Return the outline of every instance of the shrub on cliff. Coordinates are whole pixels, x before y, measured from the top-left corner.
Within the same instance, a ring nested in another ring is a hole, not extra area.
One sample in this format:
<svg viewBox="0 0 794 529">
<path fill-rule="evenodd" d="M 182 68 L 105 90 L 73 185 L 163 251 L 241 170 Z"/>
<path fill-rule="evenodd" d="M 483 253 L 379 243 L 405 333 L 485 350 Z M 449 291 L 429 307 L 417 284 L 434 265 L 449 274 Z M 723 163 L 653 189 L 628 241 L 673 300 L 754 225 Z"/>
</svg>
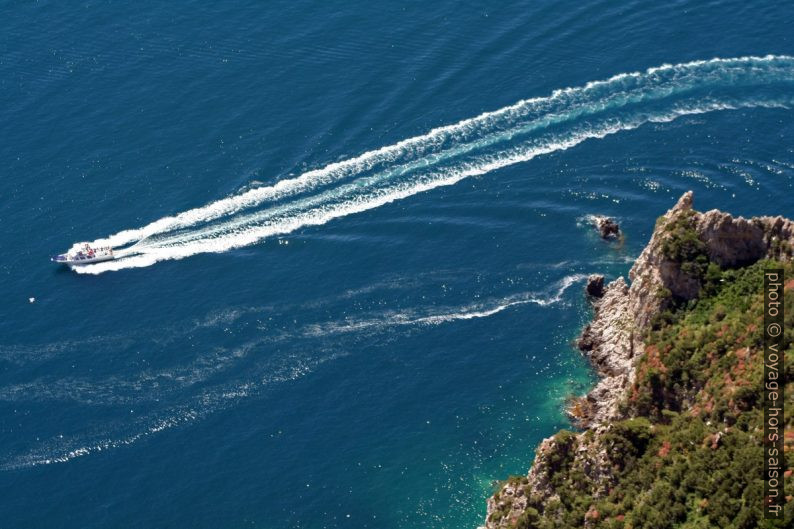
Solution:
<svg viewBox="0 0 794 529">
<path fill-rule="evenodd" d="M 680 264 L 682 271 L 694 277 L 701 278 L 705 275 L 709 262 L 706 245 L 698 236 L 694 223 L 695 211 L 687 210 L 668 222 L 664 228 L 664 237 L 661 248 L 665 257 Z"/>
</svg>

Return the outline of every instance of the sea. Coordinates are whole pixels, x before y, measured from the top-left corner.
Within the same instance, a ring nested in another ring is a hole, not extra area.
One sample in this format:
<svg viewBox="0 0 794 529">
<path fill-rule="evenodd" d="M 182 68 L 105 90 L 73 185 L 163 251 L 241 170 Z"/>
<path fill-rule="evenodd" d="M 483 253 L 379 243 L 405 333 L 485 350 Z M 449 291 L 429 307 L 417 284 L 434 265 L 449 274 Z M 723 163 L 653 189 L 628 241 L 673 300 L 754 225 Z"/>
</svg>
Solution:
<svg viewBox="0 0 794 529">
<path fill-rule="evenodd" d="M 794 217 L 794 4 L 774 1 L 387 1 L 380 0 L 199 2 L 41 1 L 0 4 L 0 528 L 346 528 L 475 529 L 484 519 L 486 500 L 499 480 L 527 473 L 539 441 L 571 425 L 564 412 L 566 400 L 591 388 L 595 374 L 572 344 L 592 313 L 582 291 L 588 274 L 626 275 L 662 214 L 687 190 L 694 190 L 696 208 Z M 117 260 L 71 269 L 49 259 L 85 242 L 115 248 Z M 590 224 L 594 214 L 614 217 L 625 234 L 622 241 L 603 242 Z"/>
</svg>

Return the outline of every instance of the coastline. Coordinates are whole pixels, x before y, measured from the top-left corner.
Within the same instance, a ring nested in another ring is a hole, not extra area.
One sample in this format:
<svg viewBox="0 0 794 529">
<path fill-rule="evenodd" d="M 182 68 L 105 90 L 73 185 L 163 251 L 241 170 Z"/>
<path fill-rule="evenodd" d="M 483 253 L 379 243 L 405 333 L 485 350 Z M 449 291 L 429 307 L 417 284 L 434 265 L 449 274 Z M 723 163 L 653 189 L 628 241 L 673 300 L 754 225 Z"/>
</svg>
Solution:
<svg viewBox="0 0 794 529">
<path fill-rule="evenodd" d="M 746 219 L 716 210 L 701 213 L 693 210 L 693 195 L 691 191 L 684 194 L 670 210 L 659 218 L 651 238 L 629 272 L 630 286 L 622 276 L 606 285 L 601 296 L 593 299 L 594 313 L 592 321 L 584 327 L 577 344 L 598 374 L 598 382 L 585 396 L 575 399 L 567 411 L 581 432 L 562 431 L 542 441 L 536 451 L 535 460 L 526 476 L 510 477 L 487 501 L 487 514 L 483 529 L 541 527 L 570 524 L 573 508 L 562 500 L 556 475 L 564 471 L 576 477 L 577 485 L 590 504 L 583 516 L 581 505 L 574 526 L 594 527 L 605 520 L 595 506 L 596 500 L 607 497 L 620 482 L 620 474 L 610 453 L 612 437 L 619 424 L 646 418 L 629 401 L 636 396 L 638 368 L 651 355 L 661 354 L 645 341 L 650 332 L 664 326 L 658 321 L 677 310 L 682 311 L 696 303 L 715 271 L 741 269 L 765 259 L 791 263 L 794 244 L 794 222 L 780 217 L 757 217 Z M 610 521 L 622 527 L 625 515 L 621 514 Z M 694 401 L 690 391 L 683 400 Z"/>
</svg>

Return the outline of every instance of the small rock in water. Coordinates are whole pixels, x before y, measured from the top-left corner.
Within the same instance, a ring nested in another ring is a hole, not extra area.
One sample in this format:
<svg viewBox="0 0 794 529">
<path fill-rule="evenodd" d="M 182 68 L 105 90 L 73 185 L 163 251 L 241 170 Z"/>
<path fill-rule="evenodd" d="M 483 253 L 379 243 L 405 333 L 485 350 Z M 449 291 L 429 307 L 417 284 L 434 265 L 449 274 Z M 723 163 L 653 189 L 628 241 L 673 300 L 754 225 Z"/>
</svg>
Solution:
<svg viewBox="0 0 794 529">
<path fill-rule="evenodd" d="M 618 224 L 614 219 L 603 216 L 593 216 L 593 222 L 600 235 L 603 239 L 618 238 L 621 232 Z"/>
<path fill-rule="evenodd" d="M 604 293 L 604 276 L 599 274 L 595 274 L 588 277 L 588 281 L 586 287 L 586 291 L 587 295 L 593 298 L 601 298 Z"/>
</svg>

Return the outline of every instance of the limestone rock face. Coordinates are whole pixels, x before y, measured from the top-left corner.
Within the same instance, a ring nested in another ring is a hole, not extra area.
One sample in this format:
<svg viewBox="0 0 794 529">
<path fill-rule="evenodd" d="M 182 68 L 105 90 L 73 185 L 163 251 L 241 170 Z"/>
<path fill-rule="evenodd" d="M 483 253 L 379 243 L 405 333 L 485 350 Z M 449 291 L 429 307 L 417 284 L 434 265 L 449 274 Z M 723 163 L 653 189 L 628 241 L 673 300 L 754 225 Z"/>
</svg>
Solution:
<svg viewBox="0 0 794 529">
<path fill-rule="evenodd" d="M 631 287 L 622 277 L 603 287 L 603 276 L 589 278 L 586 289 L 594 303 L 594 318 L 584 329 L 578 341 L 579 348 L 591 361 L 600 377 L 599 382 L 586 396 L 576 402 L 575 422 L 592 433 L 569 434 L 562 442 L 560 435 L 545 439 L 537 449 L 535 461 L 524 481 L 507 483 L 489 501 L 485 529 L 508 528 L 526 512 L 530 494 L 543 505 L 558 497 L 550 483 L 550 464 L 563 453 L 575 452 L 574 462 L 582 471 L 594 496 L 605 494 L 614 478 L 601 437 L 609 430 L 612 421 L 623 419 L 619 406 L 634 379 L 636 361 L 645 348 L 641 338 L 655 317 L 675 300 L 684 301 L 697 298 L 703 278 L 682 263 L 674 239 L 682 233 L 689 237 L 688 244 L 704 254 L 703 258 L 724 268 L 745 266 L 764 258 L 790 260 L 794 252 L 794 222 L 780 217 L 735 218 L 716 209 L 702 214 L 693 210 L 693 195 L 691 191 L 684 194 L 672 208 L 659 220 L 650 240 L 630 270 Z M 594 293 L 603 288 L 602 296 L 591 294 L 591 287 Z"/>
<path fill-rule="evenodd" d="M 749 265 L 763 258 L 791 258 L 794 245 L 794 222 L 780 217 L 757 217 L 748 220 L 715 210 L 704 213 L 693 211 L 693 194 L 690 190 L 680 198 L 674 207 L 661 217 L 648 244 L 636 261 L 629 274 L 632 284 L 632 309 L 636 315 L 636 325 L 641 329 L 647 326 L 654 315 L 667 306 L 673 297 L 686 301 L 698 297 L 701 285 L 700 279 L 684 269 L 679 262 L 666 253 L 666 243 L 674 236 L 668 228 L 683 223 L 690 226 L 698 240 L 702 243 L 709 260 L 723 268 L 730 268 Z"/>
<path fill-rule="evenodd" d="M 638 329 L 644 329 L 653 317 L 667 305 L 664 288 L 669 289 L 670 295 L 685 299 L 691 299 L 699 293 L 700 285 L 697 279 L 681 271 L 680 264 L 664 254 L 664 242 L 669 236 L 665 228 L 676 220 L 692 213 L 693 195 L 691 191 L 684 194 L 673 207 L 660 219 L 649 242 L 635 262 L 629 273 L 633 289 L 630 305 Z"/>
<path fill-rule="evenodd" d="M 794 222 L 780 216 L 774 217 L 758 217 L 747 220 L 741 217 L 734 218 L 729 214 L 714 210 L 698 215 L 696 230 L 701 239 L 706 243 L 710 259 L 725 268 L 744 266 L 751 264 L 763 258 L 790 258 L 792 254 L 792 244 L 794 244 Z"/>
<path fill-rule="evenodd" d="M 595 315 L 592 322 L 585 327 L 578 341 L 578 346 L 589 358 L 601 377 L 595 388 L 587 396 L 578 421 L 584 425 L 603 422 L 617 416 L 617 405 L 623 393 L 623 389 L 630 381 L 634 352 L 634 324 L 630 308 L 630 289 L 622 277 L 608 284 L 603 296 L 595 305 Z"/>
<path fill-rule="evenodd" d="M 765 223 L 763 219 L 755 219 L 749 221 L 741 217 L 734 219 L 731 215 L 715 210 L 698 215 L 696 229 L 701 239 L 706 242 L 710 259 L 724 267 L 735 267 L 753 263 L 766 255 L 768 248 L 768 242 L 764 240 L 765 229 Z"/>
</svg>

